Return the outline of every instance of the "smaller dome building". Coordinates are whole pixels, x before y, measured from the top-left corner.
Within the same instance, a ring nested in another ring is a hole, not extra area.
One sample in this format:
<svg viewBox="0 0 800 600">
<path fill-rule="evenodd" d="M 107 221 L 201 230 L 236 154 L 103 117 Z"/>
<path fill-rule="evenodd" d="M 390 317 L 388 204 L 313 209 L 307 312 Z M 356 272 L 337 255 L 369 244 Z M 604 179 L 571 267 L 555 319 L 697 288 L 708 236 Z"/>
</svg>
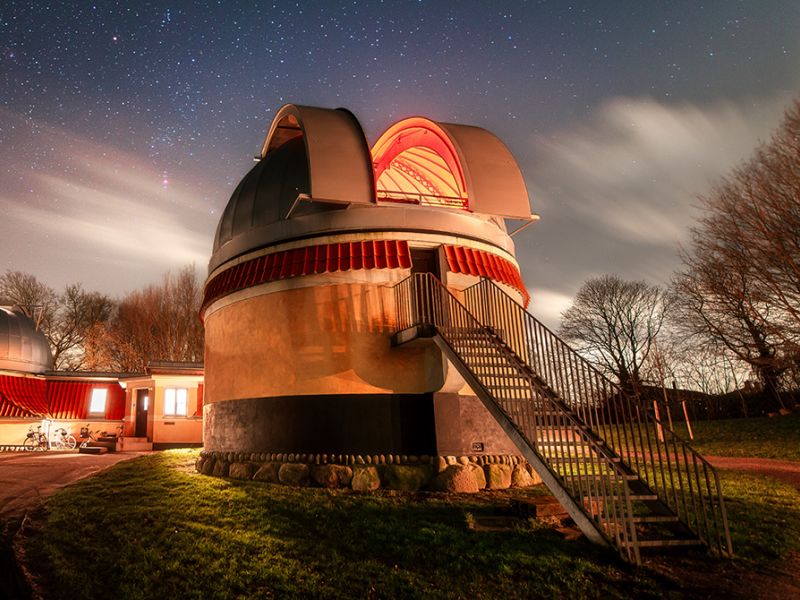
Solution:
<svg viewBox="0 0 800 600">
<path fill-rule="evenodd" d="M 0 370 L 16 371 L 27 373 L 43 373 L 52 369 L 52 357 L 48 341 L 42 332 L 38 330 L 34 321 L 20 311 L 7 307 L 0 307 Z"/>
</svg>

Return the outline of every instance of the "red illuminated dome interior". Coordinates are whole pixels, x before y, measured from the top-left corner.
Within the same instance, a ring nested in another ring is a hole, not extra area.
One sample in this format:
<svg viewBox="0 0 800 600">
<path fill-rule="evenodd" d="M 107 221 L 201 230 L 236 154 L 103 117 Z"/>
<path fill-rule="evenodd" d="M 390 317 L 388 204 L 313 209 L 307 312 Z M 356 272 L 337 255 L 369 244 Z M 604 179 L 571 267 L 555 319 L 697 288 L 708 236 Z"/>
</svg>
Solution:
<svg viewBox="0 0 800 600">
<path fill-rule="evenodd" d="M 377 198 L 383 200 L 415 203 L 423 205 L 468 208 L 468 198 L 463 170 L 450 139 L 436 123 L 422 118 L 410 118 L 397 123 L 387 130 L 374 145 L 372 152 Z"/>
</svg>

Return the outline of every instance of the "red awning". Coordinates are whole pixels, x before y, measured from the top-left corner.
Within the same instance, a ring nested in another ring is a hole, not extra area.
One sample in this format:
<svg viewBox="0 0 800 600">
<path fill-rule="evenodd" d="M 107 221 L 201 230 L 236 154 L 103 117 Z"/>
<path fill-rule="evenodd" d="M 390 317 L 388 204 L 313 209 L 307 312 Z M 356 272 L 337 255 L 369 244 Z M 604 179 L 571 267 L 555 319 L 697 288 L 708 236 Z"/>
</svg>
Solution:
<svg viewBox="0 0 800 600">
<path fill-rule="evenodd" d="M 4 375 L 0 375 L 0 417 L 45 417 L 48 413 L 47 408 L 46 385 L 44 380 L 27 377 L 20 377 Z"/>
<path fill-rule="evenodd" d="M 459 246 L 444 246 L 449 270 L 455 273 L 462 273 L 475 276 L 488 278 L 508 285 L 519 291 L 523 298 L 526 308 L 530 301 L 530 296 L 518 270 L 510 261 L 485 251 Z"/>
<path fill-rule="evenodd" d="M 199 383 L 197 390 L 197 406 L 196 410 L 194 414 L 195 417 L 199 416 L 202 417 L 203 413 L 203 405 L 204 387 L 204 383 Z"/>
<path fill-rule="evenodd" d="M 277 252 L 258 257 L 230 268 L 213 278 L 205 288 L 204 306 L 216 299 L 229 293 L 264 283 L 301 276 L 332 272 L 368 269 L 401 268 L 411 268 L 411 260 L 407 242 L 403 240 L 368 240 L 362 241 L 318 245 Z"/>
<path fill-rule="evenodd" d="M 125 398 L 125 392 L 117 383 L 74 381 L 47 381 L 47 393 L 50 409 L 49 414 L 52 419 L 69 419 L 82 420 L 87 418 L 92 390 L 96 388 L 107 388 L 105 419 L 112 420 L 118 420 L 124 418 Z"/>
</svg>

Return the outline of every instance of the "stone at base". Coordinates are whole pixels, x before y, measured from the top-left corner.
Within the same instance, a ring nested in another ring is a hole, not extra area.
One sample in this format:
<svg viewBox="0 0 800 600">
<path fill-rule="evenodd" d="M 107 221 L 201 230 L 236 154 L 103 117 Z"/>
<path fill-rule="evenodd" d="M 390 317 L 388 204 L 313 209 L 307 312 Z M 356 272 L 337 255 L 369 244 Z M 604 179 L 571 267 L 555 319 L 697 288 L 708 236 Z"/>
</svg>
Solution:
<svg viewBox="0 0 800 600">
<path fill-rule="evenodd" d="M 206 458 L 201 464 L 200 469 L 200 473 L 207 475 L 212 475 L 215 461 L 215 459 L 211 458 Z"/>
<path fill-rule="evenodd" d="M 268 462 L 259 467 L 253 476 L 253 480 L 271 483 L 279 483 L 278 473 L 281 464 L 273 462 Z"/>
<path fill-rule="evenodd" d="M 253 477 L 254 468 L 251 463 L 234 463 L 230 465 L 229 470 L 228 477 L 235 479 L 249 480 Z"/>
<path fill-rule="evenodd" d="M 525 465 L 521 464 L 517 464 L 512 471 L 511 482 L 512 487 L 529 487 L 534 485 L 534 481 Z"/>
<path fill-rule="evenodd" d="M 484 468 L 487 485 L 486 484 L 487 489 L 508 489 L 511 485 L 511 480 L 512 470 L 510 465 L 497 463 L 486 465 Z"/>
<path fill-rule="evenodd" d="M 478 487 L 478 489 L 482 489 L 486 488 L 487 483 L 486 478 L 483 467 L 481 465 L 474 463 L 469 463 L 468 468 L 472 470 L 472 473 Z"/>
<path fill-rule="evenodd" d="M 351 486 L 354 491 L 365 492 L 377 490 L 380 486 L 380 478 L 376 467 L 370 466 L 354 466 L 352 475 Z"/>
<path fill-rule="evenodd" d="M 335 488 L 347 486 L 353 477 L 352 468 L 340 465 L 332 465 L 312 465 L 310 473 L 311 479 L 319 486 L 329 488 Z"/>
<path fill-rule="evenodd" d="M 538 485 L 543 483 L 543 482 L 541 477 L 529 463 L 526 467 L 531 478 L 533 482 L 533 485 Z"/>
<path fill-rule="evenodd" d="M 213 468 L 210 474 L 217 477 L 226 477 L 228 474 L 228 470 L 229 468 L 228 463 L 222 460 L 214 460 L 213 463 Z"/>
<path fill-rule="evenodd" d="M 285 463 L 281 465 L 278 474 L 279 482 L 288 485 L 295 485 L 302 486 L 307 484 L 309 479 L 309 467 L 307 464 L 297 463 Z"/>
<path fill-rule="evenodd" d="M 390 489 L 402 491 L 418 491 L 426 485 L 431 476 L 430 469 L 426 467 L 420 466 L 387 465 L 383 472 L 386 487 Z"/>
<path fill-rule="evenodd" d="M 477 493 L 479 489 L 474 473 L 474 469 L 468 466 L 460 464 L 448 466 L 445 470 L 438 474 L 434 480 L 432 488 L 438 491 L 454 493 Z"/>
</svg>

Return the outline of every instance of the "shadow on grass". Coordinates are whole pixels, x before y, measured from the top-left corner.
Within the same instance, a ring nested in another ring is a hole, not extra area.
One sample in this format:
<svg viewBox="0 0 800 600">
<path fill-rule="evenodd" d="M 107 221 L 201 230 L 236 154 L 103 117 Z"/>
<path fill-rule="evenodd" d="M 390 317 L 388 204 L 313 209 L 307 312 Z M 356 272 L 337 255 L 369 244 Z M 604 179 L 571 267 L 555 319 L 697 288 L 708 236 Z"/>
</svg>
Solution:
<svg viewBox="0 0 800 600">
<path fill-rule="evenodd" d="M 466 515 L 492 514 L 493 504 L 478 498 L 437 495 L 357 494 L 351 492 L 277 486 L 204 477 L 193 472 L 194 452 L 168 452 L 128 462 L 75 485 L 52 497 L 28 534 L 27 561 L 46 590 L 69 590 L 69 597 L 88 598 L 111 594 L 124 598 L 353 597 L 411 598 L 416 597 L 597 598 L 661 597 L 674 588 L 665 578 L 621 563 L 614 554 L 580 542 L 566 542 L 549 529 L 524 527 L 503 532 L 474 532 L 466 526 Z"/>
</svg>

